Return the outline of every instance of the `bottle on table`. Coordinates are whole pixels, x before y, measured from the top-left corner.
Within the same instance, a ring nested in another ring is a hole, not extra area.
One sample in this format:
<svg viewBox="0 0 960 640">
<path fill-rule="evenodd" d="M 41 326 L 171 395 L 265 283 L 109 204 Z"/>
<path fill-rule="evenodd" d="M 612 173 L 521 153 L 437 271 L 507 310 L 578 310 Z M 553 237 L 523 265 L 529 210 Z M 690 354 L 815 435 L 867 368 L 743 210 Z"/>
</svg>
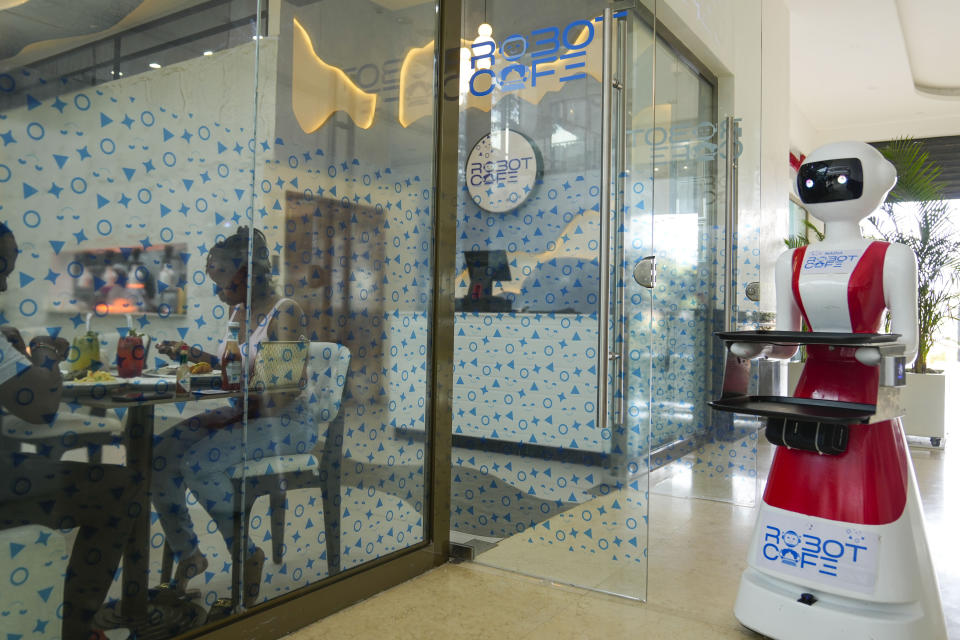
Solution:
<svg viewBox="0 0 960 640">
<path fill-rule="evenodd" d="M 241 389 L 242 379 L 242 356 L 239 341 L 239 322 L 232 321 L 228 323 L 228 330 L 229 336 L 227 340 L 221 365 L 222 389 L 226 391 L 233 391 Z"/>
<path fill-rule="evenodd" d="M 179 363 L 176 374 L 176 391 L 177 395 L 185 395 L 190 393 L 190 366 L 188 360 L 188 348 L 185 344 L 181 346 L 179 353 Z"/>
</svg>

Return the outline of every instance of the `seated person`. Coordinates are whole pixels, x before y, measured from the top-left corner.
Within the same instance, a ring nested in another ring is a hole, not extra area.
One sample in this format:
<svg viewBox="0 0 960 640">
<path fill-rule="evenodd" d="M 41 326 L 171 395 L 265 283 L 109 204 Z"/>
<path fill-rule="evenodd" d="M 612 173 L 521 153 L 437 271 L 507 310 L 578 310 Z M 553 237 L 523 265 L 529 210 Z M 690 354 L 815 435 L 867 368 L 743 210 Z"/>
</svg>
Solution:
<svg viewBox="0 0 960 640">
<path fill-rule="evenodd" d="M 200 549 L 188 509 L 185 490 L 190 488 L 217 523 L 220 532 L 228 542 L 233 528 L 232 482 L 225 469 L 242 461 L 243 403 L 238 399 L 230 404 L 184 420 L 160 435 L 155 441 L 151 495 L 169 546 L 179 560 L 172 587 L 182 595 L 189 579 L 203 572 L 209 564 Z M 220 241 L 209 252 L 206 270 L 220 299 L 232 307 L 230 320 L 239 322 L 241 346 L 250 373 L 262 341 L 297 341 L 306 326 L 306 317 L 296 301 L 278 296 L 274 289 L 268 250 L 262 233 L 254 230 L 249 317 L 253 325 L 247 336 L 248 251 L 249 230 L 241 226 L 235 234 Z M 305 415 L 304 394 L 286 394 L 274 396 L 250 390 L 247 416 L 250 421 L 245 444 L 248 457 L 255 460 L 268 450 L 272 456 L 312 450 L 318 438 L 316 426 L 290 416 Z M 251 542 L 246 551 L 244 570 L 244 605 L 252 604 L 258 594 L 265 553 Z M 226 335 L 216 356 L 193 348 L 188 355 L 191 362 L 209 362 L 214 369 L 221 364 L 226 342 Z M 162 342 L 157 349 L 173 359 L 178 357 L 183 342 Z"/>
<path fill-rule="evenodd" d="M 40 455 L 0 450 L 0 530 L 34 523 L 58 530 L 80 527 L 70 555 L 64 586 L 62 637 L 66 640 L 85 640 L 104 636 L 91 628 L 94 614 L 101 608 L 112 582 L 133 523 L 131 503 L 138 489 L 134 472 L 119 466 L 55 461 Z M 28 351 L 16 329 L 5 325 L 0 336 L 0 404 L 6 412 L 38 425 L 52 422 L 60 403 L 61 377 L 58 365 L 64 359 L 69 345 L 65 340 L 46 337 L 33 338 Z M 5 224 L 0 223 L 0 292 L 7 291 L 7 279 L 13 271 L 18 251 L 14 235 Z"/>
</svg>

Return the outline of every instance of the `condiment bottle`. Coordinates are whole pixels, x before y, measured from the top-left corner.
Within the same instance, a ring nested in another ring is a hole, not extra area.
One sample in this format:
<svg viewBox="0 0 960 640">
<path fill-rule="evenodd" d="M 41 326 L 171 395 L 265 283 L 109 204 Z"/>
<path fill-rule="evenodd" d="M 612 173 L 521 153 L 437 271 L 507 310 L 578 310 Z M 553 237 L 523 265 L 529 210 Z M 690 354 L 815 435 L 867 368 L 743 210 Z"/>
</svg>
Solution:
<svg viewBox="0 0 960 640">
<path fill-rule="evenodd" d="M 185 395 L 190 393 L 190 366 L 188 362 L 188 348 L 185 344 L 181 346 L 179 353 L 179 365 L 176 374 L 176 391 L 177 395 Z"/>
<path fill-rule="evenodd" d="M 225 346 L 224 355 L 221 364 L 222 389 L 229 391 L 239 390 L 242 382 L 242 356 L 239 344 L 239 323 L 234 321 L 228 322 L 228 330 L 229 336 Z"/>
</svg>

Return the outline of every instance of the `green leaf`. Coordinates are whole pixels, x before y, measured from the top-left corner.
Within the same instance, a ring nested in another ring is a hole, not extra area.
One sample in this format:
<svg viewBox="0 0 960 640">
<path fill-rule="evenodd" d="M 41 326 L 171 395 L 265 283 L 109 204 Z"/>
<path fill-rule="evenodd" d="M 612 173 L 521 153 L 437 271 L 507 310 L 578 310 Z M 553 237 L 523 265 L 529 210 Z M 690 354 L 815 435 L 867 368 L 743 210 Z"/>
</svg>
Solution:
<svg viewBox="0 0 960 640">
<path fill-rule="evenodd" d="M 921 142 L 909 137 L 893 140 L 879 150 L 897 168 L 898 180 L 881 209 L 882 213 L 869 217 L 868 221 L 878 236 L 887 241 L 905 244 L 916 254 L 918 265 L 918 325 L 919 337 L 918 354 L 913 369 L 916 373 L 927 373 L 927 358 L 939 328 L 948 319 L 955 318 L 960 296 L 957 286 L 960 282 L 960 242 L 953 234 L 949 222 L 949 203 L 945 200 L 943 184 L 940 180 L 941 168 L 931 161 Z M 912 215 L 917 229 L 916 233 L 906 231 L 907 221 L 904 214 L 893 206 L 899 203 L 915 203 L 916 208 Z M 881 227 L 881 214 L 890 223 L 891 231 Z"/>
</svg>

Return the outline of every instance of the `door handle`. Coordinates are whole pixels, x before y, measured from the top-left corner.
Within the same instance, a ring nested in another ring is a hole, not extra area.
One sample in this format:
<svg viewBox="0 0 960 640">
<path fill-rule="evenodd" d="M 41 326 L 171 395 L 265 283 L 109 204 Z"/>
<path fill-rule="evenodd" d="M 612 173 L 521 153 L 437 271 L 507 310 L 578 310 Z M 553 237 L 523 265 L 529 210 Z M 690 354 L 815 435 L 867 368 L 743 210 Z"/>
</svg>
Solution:
<svg viewBox="0 0 960 640">
<path fill-rule="evenodd" d="M 737 258 L 734 246 L 734 237 L 738 228 L 738 162 L 736 154 L 739 127 L 738 120 L 733 116 L 728 116 L 725 121 L 726 135 L 726 195 L 724 263 L 724 327 L 726 331 L 732 331 L 737 325 L 735 310 L 737 302 L 736 290 Z"/>
<path fill-rule="evenodd" d="M 609 363 L 610 281 L 611 219 L 611 158 L 612 112 L 611 108 L 612 90 L 611 64 L 612 60 L 612 10 L 607 6 L 603 11 L 602 33 L 601 133 L 600 184 L 600 257 L 598 313 L 598 381 L 597 424 L 601 430 L 608 428 L 610 411 L 609 402 L 610 393 L 608 376 L 610 368 Z"/>
<path fill-rule="evenodd" d="M 641 286 L 652 290 L 656 285 L 656 256 L 647 256 L 638 261 L 635 266 L 633 272 L 633 279 Z"/>
</svg>

